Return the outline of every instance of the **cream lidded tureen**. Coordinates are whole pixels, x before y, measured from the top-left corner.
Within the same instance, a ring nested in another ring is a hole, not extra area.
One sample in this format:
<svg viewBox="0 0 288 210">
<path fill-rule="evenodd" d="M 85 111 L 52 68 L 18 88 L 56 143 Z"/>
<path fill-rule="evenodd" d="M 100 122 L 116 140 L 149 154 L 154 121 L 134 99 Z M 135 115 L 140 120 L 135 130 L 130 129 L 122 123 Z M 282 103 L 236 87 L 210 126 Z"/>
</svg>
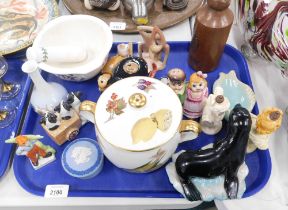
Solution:
<svg viewBox="0 0 288 210">
<path fill-rule="evenodd" d="M 158 80 L 147 77 L 131 77 L 119 81 L 107 88 L 102 94 L 96 104 L 90 101 L 82 102 L 81 111 L 88 111 L 93 112 L 95 121 L 95 128 L 98 141 L 106 157 L 116 166 L 132 172 L 149 172 L 157 169 L 163 165 L 172 155 L 175 151 L 179 142 L 196 138 L 200 130 L 198 123 L 192 120 L 182 121 L 182 106 L 180 101 L 172 89 Z"/>
</svg>

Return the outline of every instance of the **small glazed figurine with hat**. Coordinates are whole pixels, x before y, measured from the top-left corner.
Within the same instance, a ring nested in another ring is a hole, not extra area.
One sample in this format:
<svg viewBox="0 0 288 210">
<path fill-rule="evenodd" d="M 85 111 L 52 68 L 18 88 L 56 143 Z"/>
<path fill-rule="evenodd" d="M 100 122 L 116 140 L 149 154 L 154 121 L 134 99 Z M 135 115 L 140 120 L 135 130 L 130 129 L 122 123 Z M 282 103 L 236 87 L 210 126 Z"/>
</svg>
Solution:
<svg viewBox="0 0 288 210">
<path fill-rule="evenodd" d="M 174 91 L 178 96 L 182 104 L 183 104 L 185 99 L 186 93 L 186 84 L 185 86 L 186 75 L 184 71 L 178 68 L 175 68 L 168 71 L 167 77 L 168 81 L 167 82 L 169 87 L 173 89 Z"/>
<path fill-rule="evenodd" d="M 187 85 L 186 92 L 186 97 L 184 103 L 184 115 L 189 118 L 195 119 L 201 117 L 203 109 L 205 105 L 208 94 L 207 79 L 206 81 L 207 75 L 208 74 L 203 74 L 202 71 L 197 71 L 199 72 L 193 73 L 190 77 L 189 84 Z"/>
</svg>

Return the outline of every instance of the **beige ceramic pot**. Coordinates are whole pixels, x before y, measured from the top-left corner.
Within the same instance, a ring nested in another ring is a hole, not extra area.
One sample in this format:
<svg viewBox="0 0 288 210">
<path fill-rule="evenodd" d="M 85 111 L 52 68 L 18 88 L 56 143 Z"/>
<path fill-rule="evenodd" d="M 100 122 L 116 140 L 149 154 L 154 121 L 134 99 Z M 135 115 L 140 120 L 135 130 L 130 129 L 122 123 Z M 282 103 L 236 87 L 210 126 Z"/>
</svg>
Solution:
<svg viewBox="0 0 288 210">
<path fill-rule="evenodd" d="M 163 165 L 172 155 L 175 151 L 179 143 L 183 141 L 195 139 L 200 131 L 199 124 L 192 120 L 182 121 L 182 106 L 179 99 L 172 89 L 160 81 L 149 77 L 131 77 L 117 82 L 106 89 L 99 98 L 97 105 L 89 100 L 82 103 L 80 110 L 85 113 L 93 113 L 92 120 L 95 124 L 96 135 L 100 145 L 106 157 L 115 165 L 120 168 L 133 172 L 149 172 L 157 169 Z"/>
</svg>

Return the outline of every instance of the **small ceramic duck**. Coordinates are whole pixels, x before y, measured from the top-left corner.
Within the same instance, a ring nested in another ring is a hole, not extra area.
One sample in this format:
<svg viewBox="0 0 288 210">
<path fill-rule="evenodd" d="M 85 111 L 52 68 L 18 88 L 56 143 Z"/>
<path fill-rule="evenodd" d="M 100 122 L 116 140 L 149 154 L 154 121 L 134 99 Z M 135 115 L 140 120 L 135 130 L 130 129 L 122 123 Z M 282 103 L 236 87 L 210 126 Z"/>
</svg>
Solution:
<svg viewBox="0 0 288 210">
<path fill-rule="evenodd" d="M 193 73 L 190 77 L 189 83 L 186 89 L 186 97 L 184 103 L 184 115 L 189 118 L 195 119 L 201 117 L 203 109 L 205 105 L 208 94 L 207 79 L 206 81 L 207 75 L 208 74 L 204 74 L 200 71 L 196 72 L 198 73 Z"/>
<path fill-rule="evenodd" d="M 264 109 L 262 113 L 257 116 L 253 114 L 251 114 L 252 120 L 252 127 L 249 135 L 249 139 L 247 147 L 247 153 L 251 153 L 257 149 L 264 150 L 268 149 L 269 143 L 269 141 L 271 134 L 278 130 L 281 125 L 283 116 L 283 112 L 280 109 L 272 107 L 274 108 L 268 108 Z"/>
</svg>

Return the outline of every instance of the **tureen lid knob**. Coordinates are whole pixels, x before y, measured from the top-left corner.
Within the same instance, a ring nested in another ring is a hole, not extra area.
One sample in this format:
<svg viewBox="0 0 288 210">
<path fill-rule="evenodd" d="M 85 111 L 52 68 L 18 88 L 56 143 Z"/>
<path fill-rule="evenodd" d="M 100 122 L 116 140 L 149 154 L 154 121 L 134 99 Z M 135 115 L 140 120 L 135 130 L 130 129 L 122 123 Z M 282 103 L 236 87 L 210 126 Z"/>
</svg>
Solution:
<svg viewBox="0 0 288 210">
<path fill-rule="evenodd" d="M 136 93 L 132 95 L 129 98 L 129 102 L 130 106 L 137 108 L 141 108 L 146 105 L 146 100 L 147 102 L 145 95 L 144 95 L 140 93 Z"/>
<path fill-rule="evenodd" d="M 270 114 L 269 116 L 272 121 L 274 121 L 278 120 L 281 115 L 279 111 L 275 111 L 271 113 Z"/>
<path fill-rule="evenodd" d="M 218 95 L 215 100 L 216 100 L 217 103 L 220 104 L 224 102 L 224 96 L 222 95 Z"/>
</svg>

